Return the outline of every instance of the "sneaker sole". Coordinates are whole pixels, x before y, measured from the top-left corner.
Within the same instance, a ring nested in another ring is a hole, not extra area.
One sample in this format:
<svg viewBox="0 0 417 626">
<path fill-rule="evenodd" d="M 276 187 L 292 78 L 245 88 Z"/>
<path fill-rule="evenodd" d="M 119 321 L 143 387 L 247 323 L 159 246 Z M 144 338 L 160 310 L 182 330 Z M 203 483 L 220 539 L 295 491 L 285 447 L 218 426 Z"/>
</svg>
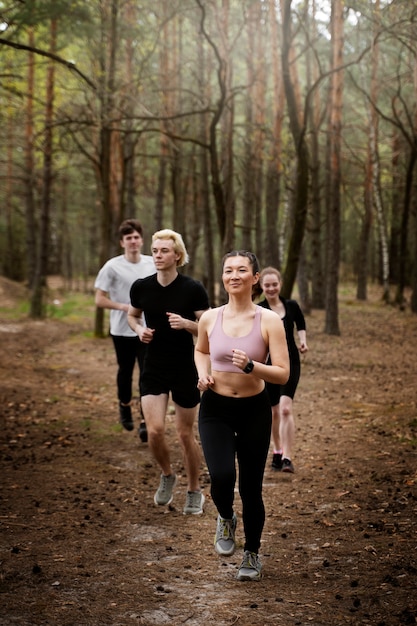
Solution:
<svg viewBox="0 0 417 626">
<path fill-rule="evenodd" d="M 252 576 L 244 574 L 240 575 L 239 572 L 236 577 L 237 580 L 240 581 L 252 581 L 257 582 L 261 580 L 262 576 L 262 574 L 260 573 L 255 576 Z"/>
<path fill-rule="evenodd" d="M 168 506 L 173 500 L 174 496 L 172 495 L 170 499 L 166 502 L 158 502 L 156 495 L 154 497 L 154 501 L 155 505 L 160 506 Z"/>
<path fill-rule="evenodd" d="M 232 556 L 234 553 L 236 548 L 235 544 L 233 547 L 234 548 L 228 551 L 225 551 L 218 547 L 216 543 L 215 545 L 215 549 L 216 553 L 220 556 Z"/>
</svg>

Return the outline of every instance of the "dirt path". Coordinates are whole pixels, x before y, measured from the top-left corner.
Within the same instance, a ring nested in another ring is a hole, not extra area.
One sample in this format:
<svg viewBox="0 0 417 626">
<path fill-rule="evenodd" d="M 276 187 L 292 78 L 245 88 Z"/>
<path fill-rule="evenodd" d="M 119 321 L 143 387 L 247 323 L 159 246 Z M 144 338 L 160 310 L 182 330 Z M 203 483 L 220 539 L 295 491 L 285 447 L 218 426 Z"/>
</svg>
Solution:
<svg viewBox="0 0 417 626">
<path fill-rule="evenodd" d="M 177 450 L 173 457 L 180 480 L 171 508 L 155 507 L 152 500 L 159 474 L 146 445 L 117 425 L 114 392 L 115 365 L 111 341 L 86 338 L 84 331 L 92 325 L 88 319 L 84 329 L 57 322 L 12 322 L 0 318 L 1 494 L 0 624 L 70 626 L 188 625 L 244 626 L 287 625 L 341 626 L 347 624 L 381 626 L 417 623 L 417 434 L 417 358 L 417 317 L 380 304 L 376 298 L 364 305 L 344 297 L 340 306 L 341 338 L 323 335 L 323 312 L 315 312 L 307 320 L 310 351 L 302 366 L 302 377 L 295 403 L 297 430 L 294 476 L 277 474 L 267 467 L 264 492 L 267 516 L 261 551 L 265 575 L 260 583 L 237 583 L 235 576 L 242 545 L 230 559 L 217 557 L 212 545 L 216 513 L 210 498 L 207 470 L 201 470 L 207 504 L 204 516 L 193 518 L 182 516 L 185 487 L 182 460 Z M 172 416 L 168 416 L 168 428 L 176 451 Z M 238 525 L 238 542 L 243 539 Z M 241 504 L 237 494 L 237 514 Z"/>
</svg>

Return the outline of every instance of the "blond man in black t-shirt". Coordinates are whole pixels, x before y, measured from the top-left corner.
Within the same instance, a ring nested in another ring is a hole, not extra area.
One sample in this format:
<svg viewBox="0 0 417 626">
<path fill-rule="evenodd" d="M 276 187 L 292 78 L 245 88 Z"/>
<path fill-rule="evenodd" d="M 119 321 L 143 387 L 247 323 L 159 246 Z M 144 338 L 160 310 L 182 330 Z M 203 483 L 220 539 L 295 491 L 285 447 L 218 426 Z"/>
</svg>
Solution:
<svg viewBox="0 0 417 626">
<path fill-rule="evenodd" d="M 207 293 L 202 284 L 189 277 L 178 273 L 178 268 L 188 263 L 188 255 L 180 234 L 168 229 L 155 232 L 152 238 L 152 255 L 157 271 L 155 275 L 135 281 L 130 290 L 131 304 L 128 311 L 128 323 L 147 347 L 141 382 L 142 406 L 147 426 L 149 446 L 162 471 L 159 486 L 153 499 L 156 505 L 167 505 L 172 501 L 176 478 L 171 465 L 170 454 L 165 435 L 165 420 L 170 392 L 175 408 L 175 425 L 184 456 L 188 482 L 186 501 L 183 512 L 187 514 L 199 514 L 203 512 L 204 498 L 199 485 L 199 476 L 201 461 L 201 452 L 193 432 L 200 395 L 197 386 L 197 375 L 193 357 L 194 347 L 193 336 L 197 335 L 198 319 L 209 306 Z M 142 318 L 143 312 L 146 323 Z"/>
</svg>

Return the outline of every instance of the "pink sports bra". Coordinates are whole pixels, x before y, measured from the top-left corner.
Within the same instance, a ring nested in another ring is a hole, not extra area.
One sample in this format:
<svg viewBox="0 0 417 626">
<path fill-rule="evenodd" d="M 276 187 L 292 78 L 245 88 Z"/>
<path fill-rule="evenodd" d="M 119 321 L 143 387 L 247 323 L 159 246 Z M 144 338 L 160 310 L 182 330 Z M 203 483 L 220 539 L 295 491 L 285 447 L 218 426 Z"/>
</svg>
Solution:
<svg viewBox="0 0 417 626">
<path fill-rule="evenodd" d="M 217 316 L 216 321 L 209 336 L 210 348 L 210 357 L 212 370 L 235 373 L 243 373 L 241 369 L 236 366 L 232 363 L 232 349 L 244 350 L 251 359 L 260 362 L 265 362 L 268 352 L 261 331 L 261 324 L 262 308 L 257 306 L 253 326 L 251 330 L 247 335 L 240 337 L 232 337 L 224 333 L 223 328 L 223 318 L 225 305 L 220 307 Z"/>
</svg>

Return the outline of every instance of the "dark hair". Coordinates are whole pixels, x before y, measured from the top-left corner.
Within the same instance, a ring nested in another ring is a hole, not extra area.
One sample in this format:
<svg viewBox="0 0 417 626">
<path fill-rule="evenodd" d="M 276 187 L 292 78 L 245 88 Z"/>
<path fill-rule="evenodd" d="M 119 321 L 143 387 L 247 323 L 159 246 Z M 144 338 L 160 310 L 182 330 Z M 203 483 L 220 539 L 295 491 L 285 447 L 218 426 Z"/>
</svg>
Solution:
<svg viewBox="0 0 417 626">
<path fill-rule="evenodd" d="M 250 263 L 252 267 L 253 274 L 259 273 L 260 269 L 258 260 L 255 254 L 249 251 L 245 250 L 234 250 L 225 254 L 222 261 L 222 268 L 224 266 L 226 259 L 233 257 L 239 256 L 248 258 Z"/>
<path fill-rule="evenodd" d="M 130 234 L 136 231 L 143 237 L 143 229 L 141 224 L 138 220 L 134 219 L 125 219 L 121 224 L 118 231 L 120 240 L 126 235 Z"/>
</svg>

